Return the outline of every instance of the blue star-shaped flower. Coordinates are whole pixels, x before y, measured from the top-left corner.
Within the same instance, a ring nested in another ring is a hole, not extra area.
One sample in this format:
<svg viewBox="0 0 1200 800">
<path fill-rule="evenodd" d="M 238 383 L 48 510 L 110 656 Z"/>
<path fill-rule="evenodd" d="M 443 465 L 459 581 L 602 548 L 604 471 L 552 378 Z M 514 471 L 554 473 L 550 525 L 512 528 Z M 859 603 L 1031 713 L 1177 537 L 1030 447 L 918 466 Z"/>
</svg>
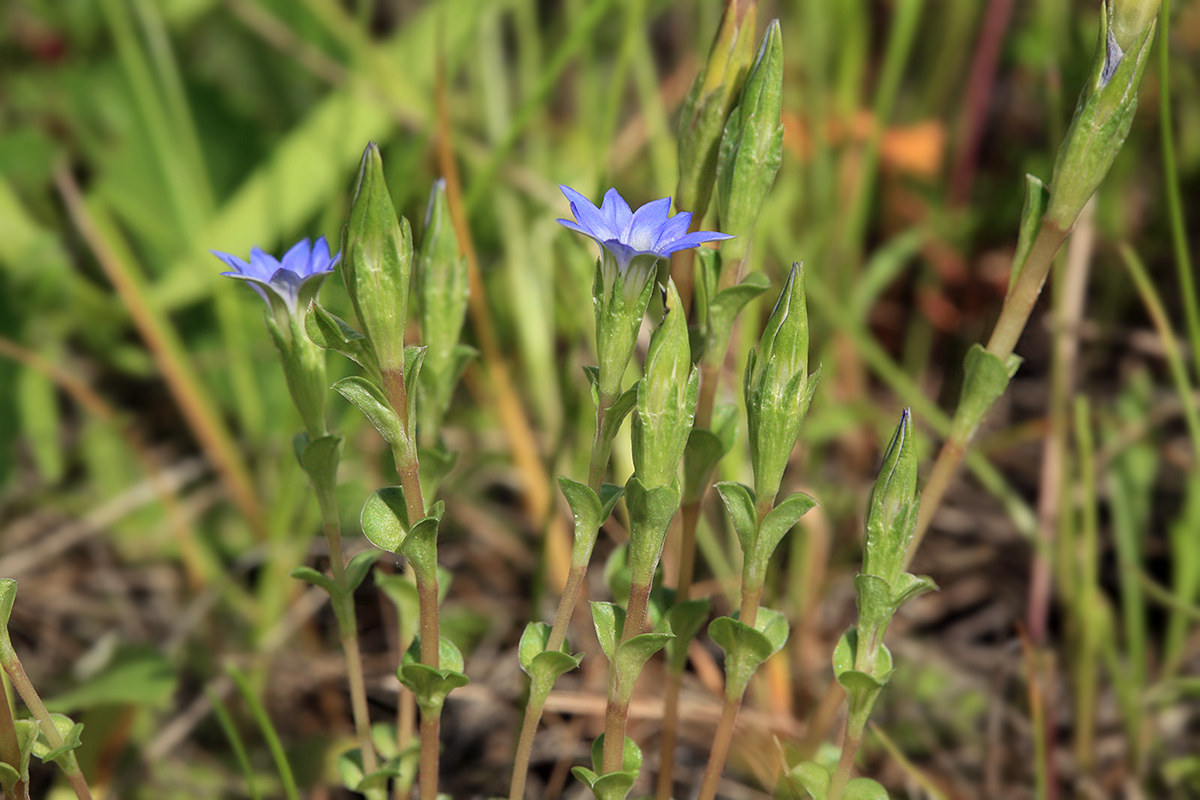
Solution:
<svg viewBox="0 0 1200 800">
<path fill-rule="evenodd" d="M 620 274 L 624 275 L 635 258 L 648 255 L 654 260 L 667 258 L 675 252 L 696 247 L 706 242 L 732 238 L 730 234 L 708 231 L 687 232 L 692 220 L 692 212 L 681 212 L 669 217 L 671 198 L 664 198 L 647 203 L 634 212 L 614 187 L 610 188 L 605 195 L 600 209 L 578 192 L 564 185 L 559 186 L 569 201 L 575 220 L 557 219 L 559 223 L 596 241 L 615 261 Z"/>
<path fill-rule="evenodd" d="M 274 309 L 277 303 L 282 302 L 288 313 L 294 317 L 299 314 L 316 293 L 325 277 L 332 272 L 340 258 L 340 254 L 331 256 L 328 243 L 322 235 L 313 244 L 307 237 L 291 247 L 280 260 L 256 247 L 251 249 L 249 263 L 234 255 L 216 251 L 210 251 L 233 269 L 221 275 L 245 281 Z"/>
</svg>

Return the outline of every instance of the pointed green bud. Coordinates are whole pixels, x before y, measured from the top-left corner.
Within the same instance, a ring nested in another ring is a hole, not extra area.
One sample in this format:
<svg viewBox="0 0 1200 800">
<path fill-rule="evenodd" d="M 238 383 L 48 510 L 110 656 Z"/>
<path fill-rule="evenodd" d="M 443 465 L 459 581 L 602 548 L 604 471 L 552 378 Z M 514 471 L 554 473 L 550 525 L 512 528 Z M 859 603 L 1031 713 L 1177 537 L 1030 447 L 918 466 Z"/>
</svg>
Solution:
<svg viewBox="0 0 1200 800">
<path fill-rule="evenodd" d="M 774 181 L 782 159 L 783 126 L 781 122 L 783 54 L 779 20 L 773 20 L 764 36 L 741 96 L 740 103 L 729 116 L 720 147 L 717 184 L 717 198 L 722 230 L 738 237 L 725 247 L 727 257 L 731 247 L 745 248 L 766 196 Z"/>
<path fill-rule="evenodd" d="M 444 179 L 434 184 L 427 210 L 416 278 L 416 291 L 419 304 L 422 341 L 426 348 L 422 370 L 419 374 L 419 431 L 423 443 L 428 445 L 435 441 L 456 384 L 473 353 L 471 349 L 459 343 L 466 314 L 469 294 L 469 281 L 466 261 L 459 253 L 456 235 L 450 220 Z"/>
<path fill-rule="evenodd" d="M 678 150 L 680 175 L 676 198 L 678 207 L 695 212 L 697 219 L 702 218 L 708 206 L 716 174 L 716 166 L 719 144 L 726 121 L 736 102 L 752 58 L 757 12 L 757 0 L 727 0 L 721 23 L 707 59 L 686 98 L 681 117 Z"/>
<path fill-rule="evenodd" d="M 385 182 L 380 152 L 376 144 L 370 143 L 364 151 L 343 252 L 343 278 L 363 332 L 374 350 L 381 370 L 385 373 L 402 371 L 404 366 L 404 331 L 407 317 L 412 260 L 412 238 L 407 220 L 398 219 Z"/>
<path fill-rule="evenodd" d="M 905 409 L 883 460 L 877 480 L 870 495 L 866 519 L 866 542 L 862 573 L 880 578 L 895 589 L 903 569 L 907 549 L 914 533 L 918 504 L 916 496 L 917 474 L 917 460 L 910 412 Z"/>
<path fill-rule="evenodd" d="M 1060 230 L 1067 231 L 1072 227 L 1079 214 L 1109 170 L 1130 129 L 1137 106 L 1137 91 L 1150 53 L 1158 3 L 1151 0 L 1110 0 L 1101 16 L 1101 29 L 1090 77 L 1082 92 L 1070 127 L 1058 153 L 1052 179 L 1047 219 Z"/>
<path fill-rule="evenodd" d="M 626 277 L 605 268 L 605 261 L 603 257 L 597 261 L 593 290 L 598 366 L 597 390 L 602 403 L 611 404 L 621 393 L 622 380 L 634 350 L 643 317 L 654 289 L 653 270 L 647 274 L 637 273 L 632 267 Z M 639 293 L 632 297 L 630 287 L 639 288 Z"/>
<path fill-rule="evenodd" d="M 757 502 L 768 508 L 779 490 L 780 482 L 810 403 L 816 380 L 808 375 L 808 325 L 803 275 L 799 264 L 794 264 L 757 347 L 747 361 L 744 386 L 751 456 L 754 471 Z"/>
<path fill-rule="evenodd" d="M 633 453 L 635 468 L 641 482 L 647 489 L 677 483 L 678 470 L 693 424 L 698 393 L 698 372 L 692 366 L 686 318 L 678 292 L 672 280 L 663 294 L 664 317 L 651 338 L 643 377 L 638 386 L 638 401 L 632 429 Z"/>
<path fill-rule="evenodd" d="M 1110 14 L 1110 29 L 1117 44 L 1123 51 L 1128 52 L 1135 48 L 1143 35 L 1151 28 L 1159 11 L 1161 0 L 1112 0 Z"/>
</svg>

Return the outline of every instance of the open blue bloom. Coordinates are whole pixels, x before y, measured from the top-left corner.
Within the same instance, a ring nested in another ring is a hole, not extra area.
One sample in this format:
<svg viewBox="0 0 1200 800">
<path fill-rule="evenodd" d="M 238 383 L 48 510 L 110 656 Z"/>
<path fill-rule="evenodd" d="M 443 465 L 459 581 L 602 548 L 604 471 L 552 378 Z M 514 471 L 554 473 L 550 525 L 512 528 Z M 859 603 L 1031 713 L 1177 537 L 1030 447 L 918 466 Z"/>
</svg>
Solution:
<svg viewBox="0 0 1200 800">
<path fill-rule="evenodd" d="M 231 254 L 215 251 L 210 251 L 233 269 L 221 275 L 245 281 L 275 310 L 280 301 L 290 316 L 295 317 L 302 312 L 319 288 L 325 277 L 331 274 L 341 255 L 331 255 L 328 243 L 322 235 L 313 244 L 307 237 L 291 247 L 280 260 L 256 247 L 251 249 L 249 263 Z"/>
<path fill-rule="evenodd" d="M 559 223 L 596 241 L 614 260 L 621 276 L 626 273 L 636 257 L 647 256 L 656 261 L 667 258 L 675 252 L 696 247 L 706 242 L 732 238 L 729 234 L 710 231 L 687 232 L 692 220 L 692 212 L 681 212 L 669 217 L 671 198 L 664 198 L 647 203 L 634 212 L 614 187 L 609 189 L 599 209 L 579 192 L 560 184 L 560 189 L 569 201 L 575 220 L 557 219 Z"/>
</svg>

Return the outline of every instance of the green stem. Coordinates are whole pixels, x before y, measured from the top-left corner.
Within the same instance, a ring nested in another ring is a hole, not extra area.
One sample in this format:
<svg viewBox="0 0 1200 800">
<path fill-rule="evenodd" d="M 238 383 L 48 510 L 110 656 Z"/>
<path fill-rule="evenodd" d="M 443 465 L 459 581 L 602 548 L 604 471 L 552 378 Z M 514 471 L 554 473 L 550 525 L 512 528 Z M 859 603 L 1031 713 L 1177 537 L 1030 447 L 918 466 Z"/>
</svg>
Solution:
<svg viewBox="0 0 1200 800">
<path fill-rule="evenodd" d="M 1032 312 L 1054 259 L 1067 234 L 1045 218 L 1028 255 L 1004 302 L 1000 314 L 987 345 L 988 352 L 1007 362 Z M 981 420 L 972 420 L 970 425 L 957 424 L 961 421 L 957 414 L 950 435 L 942 446 L 923 491 L 915 533 L 907 551 L 906 564 L 912 559 L 963 458 L 968 442 L 965 432 L 973 430 Z"/>
<path fill-rule="evenodd" d="M 714 736 L 713 746 L 697 800 L 714 800 L 731 744 L 741 703 L 741 696 L 734 698 L 726 696 L 720 720 Z"/>
<path fill-rule="evenodd" d="M 21 748 L 7 695 L 6 689 L 0 689 L 0 761 L 9 765 L 20 774 L 22 762 Z M 14 792 L 17 796 L 17 800 L 29 800 L 28 787 L 24 780 L 18 779 L 13 786 Z"/>
<path fill-rule="evenodd" d="M 1168 23 L 1170 16 L 1170 0 L 1163 0 L 1160 7 L 1158 36 L 1160 85 L 1159 90 L 1160 108 L 1160 130 L 1162 142 L 1163 174 L 1175 258 L 1196 375 L 1200 377 L 1200 310 L 1198 306 L 1191 259 L 1187 241 L 1183 207 L 1176 164 L 1174 138 L 1170 101 Z"/>
<path fill-rule="evenodd" d="M 563 644 L 581 591 L 596 538 L 595 532 L 585 532 L 582 538 L 577 530 L 570 568 L 546 647 L 547 651 L 560 650 Z M 532 688 L 514 758 L 513 774 L 510 790 L 510 800 L 518 800 L 523 796 L 532 752 L 532 746 L 544 707 L 545 696 L 537 703 Z M 608 430 L 605 413 L 615 399 L 601 394 L 595 417 L 595 429 L 589 467 L 589 487 L 599 495 L 607 469 L 612 445 L 613 433 Z M 547 694 L 551 687 L 546 687 Z"/>
<path fill-rule="evenodd" d="M 603 774 L 620 771 L 623 767 L 625 734 L 627 727 L 629 704 L 620 700 L 623 688 L 621 682 L 622 678 L 615 665 L 609 664 L 610 676 L 603 756 Z M 650 582 L 632 584 L 621 639 L 622 644 L 643 632 L 646 620 L 651 586 Z"/>
<path fill-rule="evenodd" d="M 3 654 L 3 669 L 27 707 L 38 722 L 43 735 L 53 749 L 61 748 L 65 744 L 49 712 L 26 674 L 20 661 L 12 650 Z M 91 800 L 91 792 L 72 752 L 67 752 L 58 763 L 79 800 Z"/>
</svg>

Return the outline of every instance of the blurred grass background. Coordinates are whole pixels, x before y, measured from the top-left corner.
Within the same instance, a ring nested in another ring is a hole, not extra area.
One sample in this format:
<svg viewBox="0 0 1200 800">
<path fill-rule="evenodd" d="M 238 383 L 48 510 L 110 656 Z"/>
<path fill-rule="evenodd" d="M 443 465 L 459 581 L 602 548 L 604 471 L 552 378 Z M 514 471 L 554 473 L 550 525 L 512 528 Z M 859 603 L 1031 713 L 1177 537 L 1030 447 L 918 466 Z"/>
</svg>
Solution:
<svg viewBox="0 0 1200 800">
<path fill-rule="evenodd" d="M 581 364 L 590 364 L 592 249 L 553 222 L 568 212 L 558 182 L 597 198 L 614 184 L 635 205 L 674 192 L 674 120 L 721 17 L 719 0 L 438 0 L 9 0 L 0 13 L 0 575 L 21 580 L 12 633 L 34 681 L 55 706 L 85 720 L 84 771 L 115 797 L 249 797 L 253 791 L 210 705 L 215 696 L 244 740 L 258 789 L 277 797 L 279 780 L 248 707 L 231 692 L 224 665 L 242 666 L 277 726 L 307 797 L 337 796 L 333 758 L 352 741 L 330 610 L 286 574 L 301 561 L 322 564 L 316 507 L 291 454 L 293 413 L 255 297 L 229 280 L 208 250 L 278 252 L 302 236 L 340 237 L 358 158 L 368 139 L 380 142 L 396 207 L 419 227 L 443 146 L 455 156 L 498 345 L 532 436 L 505 424 L 484 371 L 470 371 L 446 432 L 460 464 L 444 490 L 449 520 L 443 562 L 455 575 L 443 623 L 466 650 L 473 684 L 447 707 L 445 789 L 458 798 L 502 793 L 522 685 L 512 652 L 525 620 L 551 613 L 558 556 L 543 544 L 566 520 L 544 516 L 555 474 L 583 475 L 593 423 Z M 915 564 L 944 588 L 913 606 L 892 634 L 902 668 L 876 717 L 884 736 L 868 742 L 863 767 L 905 797 L 1200 796 L 1197 704 L 1200 497 L 1190 387 L 1171 378 L 1172 328 L 1184 330 L 1160 142 L 1160 103 L 1170 103 L 1187 244 L 1194 245 L 1200 156 L 1200 2 L 1172 3 L 1165 98 L 1156 61 L 1148 68 L 1132 133 L 1017 351 L 1027 361 L 978 442 L 970 472 L 953 490 Z M 955 403 L 962 353 L 988 333 L 1005 287 L 1027 171 L 1046 178 L 1090 63 L 1101 7 L 1089 0 L 761 2 L 758 20 L 781 19 L 787 56 L 784 165 L 760 219 L 751 264 L 779 283 L 794 259 L 807 266 L 814 353 L 825 374 L 787 481 L 822 501 L 780 552 L 772 599 L 795 623 L 791 644 L 757 681 L 727 796 L 771 792 L 782 766 L 772 735 L 791 759 L 830 737 L 827 654 L 850 618 L 864 496 L 900 406 L 912 406 L 931 456 Z M 564 774 L 599 728 L 603 672 L 594 667 L 560 688 L 535 758 L 534 792 L 579 796 Z M 333 426 L 350 439 L 341 500 L 349 531 L 365 496 L 392 474 L 376 435 L 336 398 Z M 370 586 L 359 597 L 374 714 L 395 713 L 393 619 Z M 694 649 L 685 764 L 702 764 L 719 700 L 712 652 Z M 716 511 L 702 543 L 709 592 L 728 592 L 736 559 Z M 728 363 L 726 397 L 739 402 L 741 369 L 775 294 L 749 307 Z M 1044 632 L 1027 610 L 1036 552 L 1057 580 Z M 646 704 L 630 734 L 654 740 L 656 675 L 645 676 Z M 340 280 L 329 281 L 321 297 L 335 313 L 351 316 Z M 1062 469 L 1043 474 L 1043 443 L 1063 442 Z M 740 449 L 722 465 L 726 480 L 747 476 Z M 449 127 L 437 125 L 438 59 Z M 627 444 L 616 451 L 619 480 L 630 472 Z M 1123 242 L 1148 275 L 1135 284 Z M 1036 548 L 1039 519 L 1056 544 Z M 1036 769 L 1051 748 L 1053 776 Z M 603 551 L 623 535 L 613 520 Z M 331 358 L 331 379 L 349 370 Z"/>
</svg>

